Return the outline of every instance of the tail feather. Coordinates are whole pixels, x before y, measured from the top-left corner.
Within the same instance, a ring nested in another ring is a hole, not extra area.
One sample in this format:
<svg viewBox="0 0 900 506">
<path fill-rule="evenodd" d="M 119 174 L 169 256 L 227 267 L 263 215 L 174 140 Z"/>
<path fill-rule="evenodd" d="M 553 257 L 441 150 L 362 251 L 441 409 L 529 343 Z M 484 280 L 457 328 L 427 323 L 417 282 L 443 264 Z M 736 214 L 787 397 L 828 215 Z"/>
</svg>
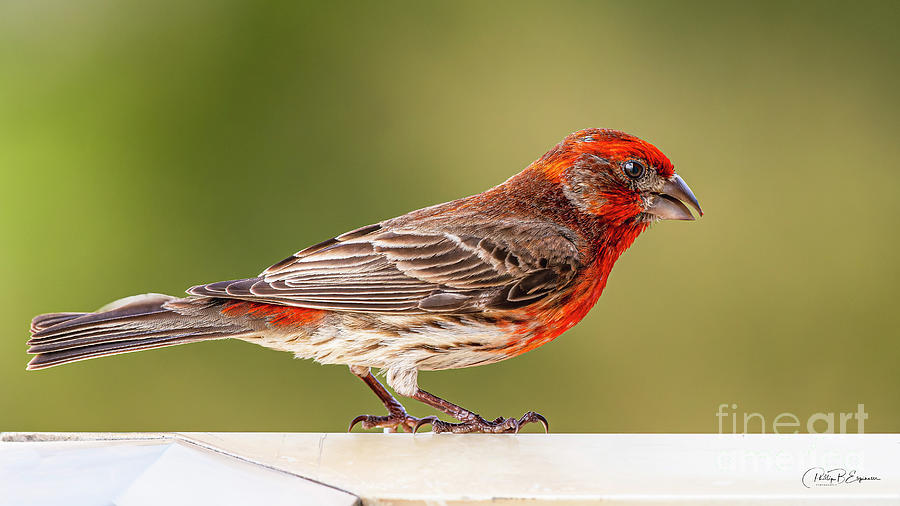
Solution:
<svg viewBox="0 0 900 506">
<path fill-rule="evenodd" d="M 156 348 L 189 343 L 212 339 L 231 337 L 234 333 L 224 332 L 199 335 L 189 333 L 178 336 L 168 336 L 147 338 L 130 341 L 117 341 L 49 352 L 43 352 L 34 357 L 27 366 L 27 370 L 35 370 L 87 359 L 110 355 L 139 351 Z"/>
<path fill-rule="evenodd" d="M 125 343 L 129 341 L 136 341 L 154 338 L 175 337 L 185 335 L 186 331 L 190 335 L 199 335 L 212 334 L 222 330 L 222 327 L 193 327 L 189 329 L 179 328 L 156 330 L 126 330 L 110 333 L 105 331 L 97 332 L 82 336 L 68 338 L 53 342 L 33 344 L 28 348 L 28 353 L 36 354 L 54 352 L 87 346 L 92 346 L 115 342 Z"/>
<path fill-rule="evenodd" d="M 30 346 L 28 352 L 36 355 L 27 366 L 28 370 L 40 369 L 86 359 L 109 355 L 213 339 L 227 338 L 246 333 L 247 329 L 239 325 L 191 316 L 187 316 L 167 308 L 166 303 L 177 299 L 173 297 L 157 294 L 148 294 L 121 299 L 95 313 L 56 313 L 37 316 L 32 323 L 32 338 L 27 342 Z"/>
<path fill-rule="evenodd" d="M 146 294 L 124 298 L 107 305 L 92 313 L 54 313 L 35 317 L 32 322 L 32 327 L 40 326 L 40 329 L 33 333 L 32 338 L 29 343 L 48 339 L 57 338 L 67 334 L 75 333 L 84 328 L 92 328 L 119 323 L 130 318 L 168 312 L 162 305 L 177 298 L 160 294 Z"/>
<path fill-rule="evenodd" d="M 51 313 L 47 314 L 43 314 L 36 317 L 32 320 L 31 327 L 31 332 L 34 333 L 78 317 L 88 314 L 89 313 Z"/>
</svg>

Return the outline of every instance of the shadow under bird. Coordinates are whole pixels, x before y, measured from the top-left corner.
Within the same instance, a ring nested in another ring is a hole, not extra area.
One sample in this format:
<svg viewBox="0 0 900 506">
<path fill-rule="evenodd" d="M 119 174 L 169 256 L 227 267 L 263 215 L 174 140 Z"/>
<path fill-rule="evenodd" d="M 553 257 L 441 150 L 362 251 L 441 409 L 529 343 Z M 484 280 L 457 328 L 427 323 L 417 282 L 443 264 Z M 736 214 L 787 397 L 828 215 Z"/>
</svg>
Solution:
<svg viewBox="0 0 900 506">
<path fill-rule="evenodd" d="M 619 131 L 588 129 L 571 134 L 520 173 L 483 193 L 419 210 L 339 235 L 296 253 L 253 278 L 211 283 L 190 288 L 185 298 L 150 293 L 121 299 L 93 313 L 54 313 L 37 316 L 32 323 L 29 369 L 40 369 L 95 357 L 214 339 L 236 338 L 327 364 L 344 364 L 373 390 L 388 410 L 387 416 L 362 415 L 350 422 L 364 427 L 415 430 L 428 422 L 434 432 L 517 432 L 524 424 L 539 422 L 548 430 L 546 418 L 532 411 L 519 418 L 488 419 L 418 388 L 418 371 L 451 369 L 494 363 L 537 348 L 565 332 L 583 318 L 601 295 L 614 262 L 652 222 L 659 220 L 694 220 L 687 204 L 703 215 L 696 198 L 665 155 L 647 142 Z M 388 384 L 398 393 L 423 402 L 458 420 L 452 423 L 432 417 L 413 418 L 371 373 L 371 367 L 384 370 Z"/>
</svg>

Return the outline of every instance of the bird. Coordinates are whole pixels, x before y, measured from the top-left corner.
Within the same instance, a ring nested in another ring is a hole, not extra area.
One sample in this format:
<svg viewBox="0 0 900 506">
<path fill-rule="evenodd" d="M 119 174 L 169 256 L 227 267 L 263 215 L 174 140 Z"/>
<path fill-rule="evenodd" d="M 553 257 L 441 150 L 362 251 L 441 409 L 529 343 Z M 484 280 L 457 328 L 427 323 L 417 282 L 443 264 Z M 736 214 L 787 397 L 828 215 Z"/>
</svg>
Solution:
<svg viewBox="0 0 900 506">
<path fill-rule="evenodd" d="M 704 215 L 696 197 L 666 156 L 651 143 L 620 131 L 594 128 L 575 131 L 510 179 L 481 193 L 429 207 L 352 230 L 306 248 L 265 269 L 259 276 L 197 285 L 188 289 L 186 298 L 152 293 L 123 298 L 93 312 L 46 313 L 33 318 L 27 352 L 34 355 L 26 369 L 36 370 L 97 357 L 223 338 L 239 339 L 324 364 L 344 364 L 374 392 L 387 410 L 387 415 L 359 415 L 348 427 L 415 432 L 429 423 L 433 433 L 508 433 L 534 422 L 549 430 L 547 418 L 531 410 L 519 417 L 489 419 L 419 388 L 417 372 L 487 365 L 511 358 L 546 344 L 577 324 L 599 300 L 615 261 L 652 222 L 696 219 L 687 205 Z M 378 369 L 395 393 L 427 404 L 456 421 L 411 416 L 371 370 Z"/>
</svg>

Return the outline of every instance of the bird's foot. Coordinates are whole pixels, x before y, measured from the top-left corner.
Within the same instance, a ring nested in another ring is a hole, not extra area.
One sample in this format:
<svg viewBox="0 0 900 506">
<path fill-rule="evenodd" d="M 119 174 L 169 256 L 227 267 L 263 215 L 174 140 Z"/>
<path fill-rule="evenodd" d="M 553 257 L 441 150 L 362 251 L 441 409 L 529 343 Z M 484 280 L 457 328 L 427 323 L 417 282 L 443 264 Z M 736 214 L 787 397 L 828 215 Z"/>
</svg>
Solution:
<svg viewBox="0 0 900 506">
<path fill-rule="evenodd" d="M 352 420 L 348 428 L 348 432 L 352 431 L 354 426 L 361 423 L 361 427 L 364 429 L 380 428 L 387 429 L 387 432 L 396 432 L 405 430 L 412 433 L 416 429 L 423 420 L 409 415 L 403 410 L 389 412 L 387 416 L 363 415 L 358 416 Z"/>
<path fill-rule="evenodd" d="M 549 423 L 544 416 L 531 411 L 518 418 L 506 418 L 500 417 L 492 421 L 486 420 L 479 415 L 474 414 L 459 423 L 452 423 L 443 421 L 431 416 L 420 419 L 411 431 L 416 432 L 422 425 L 431 424 L 433 433 L 449 432 L 454 433 L 518 433 L 523 426 L 529 423 L 541 423 L 546 433 L 549 433 Z"/>
</svg>

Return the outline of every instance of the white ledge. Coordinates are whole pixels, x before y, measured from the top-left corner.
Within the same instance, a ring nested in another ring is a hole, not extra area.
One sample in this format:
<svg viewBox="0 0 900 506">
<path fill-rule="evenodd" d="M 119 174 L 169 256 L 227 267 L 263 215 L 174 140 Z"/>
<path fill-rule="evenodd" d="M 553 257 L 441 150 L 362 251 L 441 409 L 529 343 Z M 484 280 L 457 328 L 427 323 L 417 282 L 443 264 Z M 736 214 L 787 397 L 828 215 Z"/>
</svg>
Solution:
<svg viewBox="0 0 900 506">
<path fill-rule="evenodd" d="M 0 445 L 0 504 L 98 504 L 195 504 L 199 502 L 222 504 L 373 504 L 508 502 L 601 502 L 605 504 L 768 503 L 897 504 L 900 499 L 900 435 L 883 434 L 849 435 L 550 434 L 490 435 L 267 433 L 4 433 Z"/>
</svg>

